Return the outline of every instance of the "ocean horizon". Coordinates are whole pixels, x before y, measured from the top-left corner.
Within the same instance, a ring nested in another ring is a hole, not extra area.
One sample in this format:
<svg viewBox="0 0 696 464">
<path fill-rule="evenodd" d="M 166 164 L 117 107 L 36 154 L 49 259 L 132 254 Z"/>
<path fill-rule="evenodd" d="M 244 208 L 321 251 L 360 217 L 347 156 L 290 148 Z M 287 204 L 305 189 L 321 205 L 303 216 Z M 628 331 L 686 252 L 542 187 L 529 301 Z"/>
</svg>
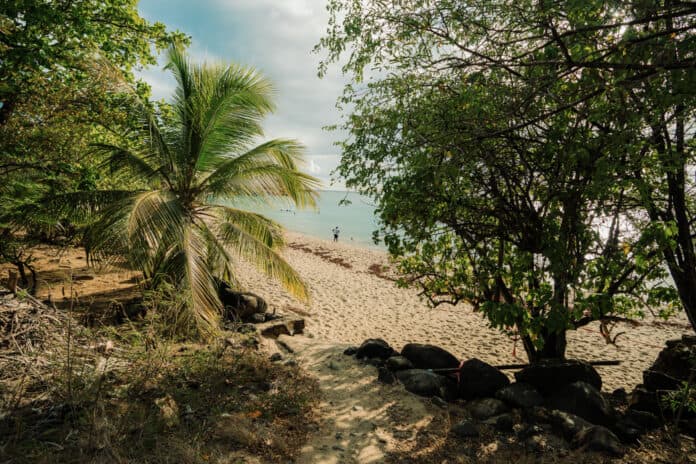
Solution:
<svg viewBox="0 0 696 464">
<path fill-rule="evenodd" d="M 339 241 L 369 248 L 386 249 L 383 242 L 375 244 L 372 238 L 373 232 L 378 229 L 378 220 L 375 214 L 375 207 L 370 199 L 355 192 L 330 190 L 320 190 L 316 209 L 308 208 L 304 209 L 296 208 L 292 202 L 285 199 L 272 199 L 264 203 L 248 200 L 223 201 L 223 203 L 242 209 L 259 213 L 279 223 L 287 230 L 322 239 L 333 240 L 333 228 L 339 227 Z"/>
</svg>

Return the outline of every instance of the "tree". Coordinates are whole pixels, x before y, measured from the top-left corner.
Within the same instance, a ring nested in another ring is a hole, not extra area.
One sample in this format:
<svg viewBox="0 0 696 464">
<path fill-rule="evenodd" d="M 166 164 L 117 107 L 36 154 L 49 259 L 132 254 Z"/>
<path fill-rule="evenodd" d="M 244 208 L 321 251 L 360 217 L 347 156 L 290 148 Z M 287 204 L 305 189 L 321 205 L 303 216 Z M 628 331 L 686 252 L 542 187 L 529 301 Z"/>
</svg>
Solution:
<svg viewBox="0 0 696 464">
<path fill-rule="evenodd" d="M 35 88 L 37 77 L 46 76 L 55 81 L 69 84 L 78 88 L 89 76 L 90 63 L 96 60 L 103 60 L 120 69 L 129 81 L 134 81 L 132 71 L 134 66 L 156 64 L 153 48 L 162 49 L 173 41 L 184 43 L 189 39 L 179 32 L 168 32 L 162 23 L 149 23 L 138 15 L 137 0 L 110 0 L 106 1 L 88 0 L 7 0 L 0 7 L 0 103 L 0 126 L 5 124 L 18 106 L 43 90 L 41 85 Z"/>
<path fill-rule="evenodd" d="M 686 75 L 693 66 L 693 5 L 682 2 L 651 6 L 646 2 L 372 1 L 330 1 L 331 22 L 327 35 L 319 45 L 330 53 L 319 72 L 350 47 L 351 53 L 343 70 L 354 73 L 355 83 L 347 87 L 342 103 L 352 108 L 345 127 L 350 131 L 339 170 L 350 185 L 377 198 L 390 249 L 433 302 L 468 300 L 485 311 L 494 326 L 517 326 L 530 358 L 564 355 L 564 331 L 596 319 L 607 321 L 617 314 L 635 315 L 644 296 L 649 307 L 671 302 L 675 292 L 650 282 L 661 275 L 657 258 L 675 244 L 675 224 L 641 215 L 635 179 L 648 166 L 645 146 L 645 114 L 625 111 L 632 90 L 646 82 L 656 83 L 673 74 Z M 679 50 L 669 64 L 655 60 L 673 45 Z M 362 85 L 365 67 L 378 71 L 370 84 Z M 669 20 L 678 23 L 671 31 L 657 26 Z M 650 98 L 665 103 L 665 94 L 656 92 Z M 665 185 L 658 176 L 650 175 L 650 182 Z"/>
<path fill-rule="evenodd" d="M 96 141 L 111 142 L 128 127 L 138 123 L 130 112 L 133 94 L 124 90 L 135 82 L 133 67 L 155 63 L 153 51 L 174 40 L 185 43 L 188 39 L 179 32 L 168 32 L 161 23 L 150 24 L 138 15 L 136 1 L 124 0 L 101 2 L 87 0 L 67 1 L 11 0 L 0 5 L 0 175 L 3 180 L 0 189 L 0 259 L 14 263 L 23 277 L 22 284 L 31 290 L 35 283 L 24 277 L 24 267 L 32 271 L 30 247 L 40 241 L 79 237 L 80 230 L 42 213 L 40 207 L 44 197 L 52 197 L 55 193 L 88 188 L 107 188 L 128 180 L 104 176 L 99 169 L 89 144 Z M 149 88 L 138 81 L 136 90 L 142 99 L 148 95 Z"/>
<path fill-rule="evenodd" d="M 307 290 L 300 277 L 276 252 L 284 244 L 279 225 L 258 214 L 215 203 L 219 200 L 242 196 L 261 199 L 271 196 L 286 196 L 299 206 L 314 205 L 317 180 L 299 171 L 296 164 L 301 160 L 302 147 L 295 141 L 275 139 L 251 148 L 251 143 L 263 133 L 259 122 L 272 108 L 270 83 L 254 71 L 237 66 L 192 65 L 179 48 L 170 48 L 168 66 L 178 83 L 173 104 L 173 121 L 145 109 L 143 126 L 132 144 L 99 144 L 98 148 L 107 155 L 107 165 L 115 172 L 128 172 L 140 179 L 142 188 L 131 190 L 101 190 L 71 193 L 59 199 L 59 203 L 91 213 L 97 211 L 99 219 L 89 230 L 87 242 L 92 256 L 124 253 L 133 265 L 141 270 L 154 287 L 164 282 L 175 286 L 186 302 L 183 323 L 195 327 L 201 335 L 208 335 L 216 330 L 222 308 L 217 296 L 215 278 L 234 281 L 234 258 L 248 259 L 268 275 L 279 280 L 292 293 L 303 300 L 308 298 Z"/>
</svg>

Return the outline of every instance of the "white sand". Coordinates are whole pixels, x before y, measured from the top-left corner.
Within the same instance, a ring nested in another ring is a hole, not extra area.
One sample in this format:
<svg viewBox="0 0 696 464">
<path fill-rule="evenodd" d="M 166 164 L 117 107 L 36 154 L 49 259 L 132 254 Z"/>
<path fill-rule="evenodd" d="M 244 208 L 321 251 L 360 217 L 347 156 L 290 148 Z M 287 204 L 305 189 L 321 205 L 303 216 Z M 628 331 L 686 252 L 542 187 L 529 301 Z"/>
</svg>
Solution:
<svg viewBox="0 0 696 464">
<path fill-rule="evenodd" d="M 397 350 L 409 342 L 428 343 L 441 346 L 462 359 L 476 357 L 494 365 L 527 362 L 523 348 L 498 331 L 489 327 L 481 314 L 474 313 L 464 303 L 456 306 L 442 305 L 435 309 L 431 308 L 419 297 L 416 289 L 400 289 L 391 281 L 379 277 L 368 271 L 372 264 L 389 264 L 386 252 L 355 247 L 341 242 L 336 243 L 288 232 L 287 239 L 290 245 L 302 245 L 304 249 L 288 248 L 284 253 L 287 260 L 303 277 L 311 289 L 311 302 L 306 306 L 292 298 L 277 284 L 249 269 L 244 269 L 239 279 L 248 289 L 266 298 L 270 307 L 282 312 L 297 310 L 306 314 L 307 332 L 320 339 L 330 342 L 358 344 L 367 338 L 383 338 Z M 642 371 L 652 363 L 666 340 L 679 337 L 690 330 L 683 314 L 669 321 L 674 325 L 659 326 L 647 321 L 636 328 L 625 324 L 614 329 L 614 333 L 626 332 L 617 339 L 618 346 L 608 345 L 600 334 L 596 323 L 569 334 L 568 356 L 588 360 L 622 360 L 621 366 L 597 368 L 604 379 L 603 389 L 607 391 L 622 387 L 629 390 L 642 379 Z M 350 264 L 350 269 L 329 260 L 338 259 Z M 319 256 L 310 251 L 325 253 Z"/>
</svg>

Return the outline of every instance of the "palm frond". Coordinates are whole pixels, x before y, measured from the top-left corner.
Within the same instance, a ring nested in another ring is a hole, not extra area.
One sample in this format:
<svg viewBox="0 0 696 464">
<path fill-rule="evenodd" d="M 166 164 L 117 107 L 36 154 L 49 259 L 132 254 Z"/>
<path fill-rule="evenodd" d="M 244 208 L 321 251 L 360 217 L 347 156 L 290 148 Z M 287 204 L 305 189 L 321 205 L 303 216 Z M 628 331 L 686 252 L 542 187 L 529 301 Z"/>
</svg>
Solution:
<svg viewBox="0 0 696 464">
<path fill-rule="evenodd" d="M 269 277 L 280 282 L 288 292 L 300 300 L 305 302 L 309 300 L 309 294 L 307 286 L 296 271 L 275 251 L 262 242 L 232 223 L 226 222 L 218 225 L 218 237 L 233 254 L 254 265 Z"/>
<path fill-rule="evenodd" d="M 233 197 L 237 195 L 244 195 L 254 197 L 275 196 L 288 197 L 299 207 L 315 207 L 317 194 L 314 190 L 320 186 L 319 180 L 307 174 L 300 172 L 297 165 L 301 160 L 303 147 L 294 140 L 275 139 L 262 144 L 239 156 L 228 160 L 223 163 L 204 180 L 199 188 L 204 195 L 216 197 Z"/>
<path fill-rule="evenodd" d="M 190 299 L 188 303 L 193 322 L 203 336 L 212 336 L 218 332 L 222 306 L 218 298 L 214 285 L 214 281 L 206 260 L 207 252 L 207 240 L 201 235 L 199 227 L 192 223 L 188 223 L 181 229 L 182 233 L 165 260 L 156 271 L 171 278 L 178 289 L 182 290 Z"/>
<path fill-rule="evenodd" d="M 118 172 L 126 169 L 135 174 L 148 181 L 154 178 L 158 175 L 159 170 L 148 163 L 148 158 L 152 158 L 152 155 L 148 156 L 139 155 L 125 148 L 110 144 L 102 143 L 95 143 L 91 145 L 96 151 L 108 155 L 103 164 L 109 168 L 112 173 Z"/>
<path fill-rule="evenodd" d="M 216 220 L 221 223 L 231 223 L 243 231 L 270 248 L 275 249 L 282 248 L 285 244 L 284 238 L 282 232 L 282 226 L 278 223 L 259 214 L 227 206 L 217 205 L 210 208 Z"/>
<path fill-rule="evenodd" d="M 257 137 L 262 135 L 261 119 L 273 109 L 271 97 L 273 91 L 270 83 L 255 71 L 234 65 L 223 68 L 216 66 L 208 66 L 203 69 L 208 85 L 199 94 L 202 98 L 200 111 L 203 116 L 200 127 L 202 143 L 196 164 L 196 169 L 205 171 L 225 160 L 224 155 L 241 151 Z"/>
</svg>

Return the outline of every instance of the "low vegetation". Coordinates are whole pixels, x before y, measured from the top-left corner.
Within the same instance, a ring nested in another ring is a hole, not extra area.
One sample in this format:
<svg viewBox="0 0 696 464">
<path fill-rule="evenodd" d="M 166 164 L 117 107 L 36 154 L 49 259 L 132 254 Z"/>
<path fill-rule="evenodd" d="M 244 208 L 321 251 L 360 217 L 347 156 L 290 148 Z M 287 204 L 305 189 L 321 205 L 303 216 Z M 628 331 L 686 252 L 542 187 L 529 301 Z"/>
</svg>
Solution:
<svg viewBox="0 0 696 464">
<path fill-rule="evenodd" d="M 250 336 L 229 331 L 208 345 L 175 342 L 156 335 L 156 320 L 133 324 L 87 328 L 76 321 L 85 308 L 66 312 L 43 306 L 28 295 L 14 298 L 5 291 L 0 307 L 3 332 L 0 342 L 0 456 L 4 461 L 33 463 L 76 462 L 190 463 L 231 462 L 250 454 L 275 462 L 294 457 L 304 440 L 317 392 L 315 383 L 302 375 L 296 366 L 273 364 L 255 349 Z"/>
</svg>

